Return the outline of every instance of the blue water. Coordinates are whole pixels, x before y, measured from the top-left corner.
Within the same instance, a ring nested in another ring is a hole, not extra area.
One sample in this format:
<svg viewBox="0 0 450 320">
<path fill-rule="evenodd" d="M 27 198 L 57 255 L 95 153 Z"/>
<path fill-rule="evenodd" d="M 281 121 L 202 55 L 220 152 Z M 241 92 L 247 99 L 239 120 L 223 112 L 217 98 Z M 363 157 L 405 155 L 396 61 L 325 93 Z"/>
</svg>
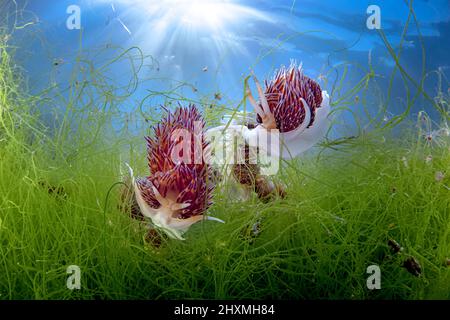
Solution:
<svg viewBox="0 0 450 320">
<path fill-rule="evenodd" d="M 161 90 L 173 87 L 179 80 L 193 85 L 184 89 L 183 94 L 194 99 L 204 95 L 212 96 L 220 91 L 223 101 L 237 103 L 242 97 L 243 78 L 251 67 L 260 79 L 269 78 L 276 68 L 294 59 L 302 63 L 306 74 L 313 78 L 320 78 L 335 66 L 349 62 L 348 74 L 344 83 L 345 89 L 354 86 L 368 70 L 369 58 L 376 72 L 379 91 L 373 92 L 373 108 L 380 104 L 378 99 L 386 97 L 389 80 L 394 64 L 377 31 L 367 29 L 366 22 L 368 5 L 378 5 L 381 10 L 381 27 L 395 50 L 398 46 L 409 12 L 406 1 L 295 0 L 287 1 L 260 1 L 250 0 L 220 1 L 148 0 L 144 1 L 68 0 L 49 1 L 33 0 L 27 2 L 17 2 L 28 10 L 27 17 L 35 21 L 31 34 L 24 31 L 17 41 L 21 49 L 18 56 L 25 69 L 32 91 L 38 91 L 53 82 L 63 83 L 68 81 L 74 60 L 81 47 L 97 62 L 106 61 L 111 55 L 111 50 L 104 50 L 117 44 L 124 48 L 138 46 L 146 54 L 150 55 L 156 60 L 142 69 L 138 75 L 143 79 L 155 79 L 143 83 L 129 100 L 123 103 L 123 109 L 148 94 L 148 90 Z M 415 0 L 413 5 L 420 28 L 421 40 L 413 19 L 407 32 L 401 57 L 402 66 L 419 83 L 422 67 L 422 44 L 426 53 L 426 71 L 438 71 L 448 77 L 450 64 L 450 4 L 449 0 Z M 389 113 L 394 115 L 403 111 L 406 91 L 398 72 L 393 83 Z M 67 7 L 74 4 L 81 8 L 81 30 L 70 30 L 66 27 Z M 110 71 L 116 82 L 127 79 L 129 73 L 124 64 L 117 64 Z M 326 90 L 331 91 L 335 80 L 342 76 L 342 67 L 328 74 L 326 82 L 320 82 Z M 424 84 L 431 96 L 437 93 L 437 78 L 431 75 Z M 412 113 L 424 108 L 433 113 L 429 102 L 419 97 Z M 448 78 L 440 88 L 447 92 Z M 413 94 L 415 86 L 409 84 Z M 354 110 L 359 107 L 355 101 Z"/>
</svg>

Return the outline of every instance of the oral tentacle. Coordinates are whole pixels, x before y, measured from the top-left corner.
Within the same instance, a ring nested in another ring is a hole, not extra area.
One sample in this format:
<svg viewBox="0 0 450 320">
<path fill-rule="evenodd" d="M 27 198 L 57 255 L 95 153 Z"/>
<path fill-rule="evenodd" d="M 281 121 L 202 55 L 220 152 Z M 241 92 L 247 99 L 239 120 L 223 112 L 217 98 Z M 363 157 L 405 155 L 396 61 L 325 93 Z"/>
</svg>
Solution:
<svg viewBox="0 0 450 320">
<path fill-rule="evenodd" d="M 303 109 L 305 113 L 305 116 L 304 120 L 296 130 L 300 131 L 298 132 L 301 133 L 305 131 L 303 130 L 306 130 L 310 122 L 311 117 L 311 113 L 310 108 L 305 100 L 306 99 L 301 98 L 302 106 Z"/>
<path fill-rule="evenodd" d="M 136 180 L 133 175 L 133 184 L 135 197 L 139 208 L 143 216 L 150 218 L 156 213 L 155 209 L 145 200 Z"/>
<path fill-rule="evenodd" d="M 255 83 L 258 93 L 262 108 L 263 111 L 265 115 L 267 115 L 272 114 L 271 109 L 270 111 L 269 105 L 262 88 L 257 78 L 252 71 L 252 77 Z"/>
<path fill-rule="evenodd" d="M 184 231 L 189 228 L 193 224 L 203 220 L 204 215 L 196 215 L 198 216 L 193 216 L 189 218 L 183 219 L 178 219 L 176 218 L 172 219 L 172 224 L 173 228 L 177 230 Z"/>
<path fill-rule="evenodd" d="M 192 204 L 188 203 L 175 203 L 170 206 L 171 210 L 176 211 L 181 210 L 187 208 Z"/>
<path fill-rule="evenodd" d="M 249 100 L 251 104 L 254 108 L 255 112 L 262 118 L 265 118 L 266 115 L 264 111 L 261 107 L 256 101 L 253 96 L 250 89 L 247 89 L 246 92 L 247 97 Z"/>
<path fill-rule="evenodd" d="M 152 183 L 151 188 L 154 194 L 154 196 L 158 202 L 162 205 L 166 206 L 168 205 L 168 201 L 162 196 L 161 195 L 156 187 L 155 187 Z"/>
<path fill-rule="evenodd" d="M 206 220 L 214 221 L 222 223 L 224 223 L 226 222 L 218 218 L 211 216 L 206 216 Z"/>
</svg>

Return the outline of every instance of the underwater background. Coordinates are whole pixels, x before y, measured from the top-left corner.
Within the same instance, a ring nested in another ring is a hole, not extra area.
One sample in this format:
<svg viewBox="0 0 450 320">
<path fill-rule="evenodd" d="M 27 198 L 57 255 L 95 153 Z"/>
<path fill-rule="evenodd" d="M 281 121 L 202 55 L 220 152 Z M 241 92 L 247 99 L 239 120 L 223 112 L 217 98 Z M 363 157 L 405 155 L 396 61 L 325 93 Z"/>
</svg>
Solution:
<svg viewBox="0 0 450 320">
<path fill-rule="evenodd" d="M 450 1 L 324 1 L 166 0 L 0 1 L 0 252 L 0 299 L 439 299 L 450 299 L 450 141 L 448 124 L 450 113 Z M 303 72 L 331 95 L 331 128 L 315 147 L 294 160 L 284 161 L 274 179 L 286 186 L 286 195 L 262 202 L 255 193 L 243 201 L 232 198 L 234 189 L 225 183 L 216 185 L 209 213 L 225 224 L 203 221 L 192 226 L 182 241 L 161 236 L 150 240 L 144 222 L 129 218 L 130 199 L 124 199 L 122 190 L 128 162 L 139 176 L 148 176 L 146 139 L 169 110 L 194 103 L 202 113 L 207 127 L 215 127 L 237 111 L 254 111 L 246 99 L 247 78 L 252 70 L 261 81 L 269 80 L 282 65 L 289 66 L 293 60 L 302 65 Z M 381 289 L 369 289 L 367 267 L 375 265 L 381 269 Z M 81 270 L 81 282 L 75 290 L 68 285 L 68 267 L 75 265 Z M 380 8 L 380 29 L 367 27 L 371 4 Z M 80 28 L 70 29 L 73 6 L 80 9 Z"/>
<path fill-rule="evenodd" d="M 42 91 L 50 81 L 67 86 L 76 55 L 83 49 L 93 62 L 100 63 L 112 58 L 118 50 L 110 48 L 118 46 L 124 49 L 138 47 L 144 56 L 151 56 L 135 76 L 150 82 L 137 87 L 132 97 L 136 101 L 142 99 L 149 91 L 167 91 L 181 83 L 185 84 L 181 94 L 187 98 L 194 99 L 219 93 L 235 107 L 242 94 L 242 80 L 251 67 L 260 77 L 269 78 L 280 65 L 289 65 L 292 59 L 302 64 L 306 74 L 315 79 L 328 91 L 337 85 L 345 71 L 345 79 L 341 85 L 343 90 L 350 90 L 366 73 L 369 62 L 376 73 L 376 85 L 369 89 L 374 96 L 365 103 L 373 116 L 378 110 L 381 99 L 386 104 L 400 104 L 387 110 L 389 116 L 397 115 L 404 110 L 406 90 L 400 73 L 392 74 L 395 63 L 376 29 L 370 30 L 366 24 L 368 6 L 378 4 L 367 1 L 228 1 L 85 1 L 36 1 L 18 2 L 18 6 L 27 9 L 23 14 L 34 24 L 15 39 L 20 48 L 17 59 L 26 70 L 32 92 Z M 449 58 L 449 2 L 445 0 L 414 2 L 414 17 L 409 17 L 408 3 L 401 1 L 382 2 L 381 22 L 384 35 L 395 51 L 401 46 L 400 62 L 407 67 L 410 78 L 419 81 L 425 65 L 427 76 L 422 86 L 427 92 L 436 93 L 440 84 L 437 77 L 429 73 L 434 71 L 448 76 Z M 109 75 L 118 86 L 125 85 L 131 75 L 123 64 L 118 63 L 108 68 Z M 70 30 L 66 25 L 69 14 L 65 12 L 70 5 L 80 5 L 82 31 Z M 434 117 L 438 116 L 426 98 L 419 96 L 409 113 L 415 115 L 424 108 Z M 130 110 L 131 99 L 122 105 L 121 110 Z M 357 113 L 362 104 L 358 102 L 355 109 Z M 413 95 L 417 89 L 412 86 L 410 90 Z M 153 104 L 163 102 L 155 98 Z"/>
</svg>

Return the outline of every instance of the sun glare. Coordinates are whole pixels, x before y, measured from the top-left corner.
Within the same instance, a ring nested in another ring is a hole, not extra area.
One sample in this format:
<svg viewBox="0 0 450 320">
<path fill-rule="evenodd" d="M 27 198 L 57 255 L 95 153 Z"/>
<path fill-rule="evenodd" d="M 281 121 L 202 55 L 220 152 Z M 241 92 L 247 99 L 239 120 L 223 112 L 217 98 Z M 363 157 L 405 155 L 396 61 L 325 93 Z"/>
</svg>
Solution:
<svg viewBox="0 0 450 320">
<path fill-rule="evenodd" d="M 233 0 L 115 0 L 118 17 L 130 31 L 130 42 L 138 45 L 160 59 L 166 59 L 175 68 L 181 69 L 181 65 L 186 65 L 186 59 L 192 59 L 192 57 L 208 57 L 211 63 L 215 60 L 219 61 L 224 54 L 235 54 L 245 58 L 248 54 L 247 47 L 238 39 L 245 36 L 245 29 L 254 27 L 255 23 L 266 22 L 273 23 L 272 18 L 266 13 Z M 109 0 L 95 0 L 105 2 Z"/>
<path fill-rule="evenodd" d="M 236 1 L 220 0 L 161 0 L 157 1 L 141 0 L 136 0 L 132 2 L 133 7 L 141 7 L 147 14 L 148 18 L 157 20 L 162 24 L 168 25 L 170 27 L 182 27 L 217 30 L 225 28 L 229 24 L 237 23 L 241 20 L 248 18 L 256 18 L 266 20 L 267 16 L 256 10 L 241 4 Z M 130 0 L 119 1 L 124 4 L 131 4 Z"/>
<path fill-rule="evenodd" d="M 226 20 L 230 18 L 226 13 L 226 11 L 231 9 L 231 5 L 226 3 L 214 1 L 200 0 L 196 1 L 189 2 L 183 1 L 174 1 L 179 3 L 179 10 L 183 15 L 181 21 L 192 27 L 207 27 L 213 29 L 217 29 L 222 27 Z"/>
</svg>

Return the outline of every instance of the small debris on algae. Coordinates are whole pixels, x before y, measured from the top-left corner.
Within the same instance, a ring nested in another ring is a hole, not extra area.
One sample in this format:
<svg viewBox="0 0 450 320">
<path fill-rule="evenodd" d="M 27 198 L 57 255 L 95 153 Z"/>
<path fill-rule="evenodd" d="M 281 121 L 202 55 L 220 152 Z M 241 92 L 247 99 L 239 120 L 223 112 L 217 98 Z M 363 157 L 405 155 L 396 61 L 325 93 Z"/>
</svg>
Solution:
<svg viewBox="0 0 450 320">
<path fill-rule="evenodd" d="M 67 193 L 66 193 L 64 188 L 60 186 L 55 186 L 51 185 L 45 181 L 39 181 L 38 184 L 45 189 L 47 189 L 48 194 L 51 195 L 55 195 L 60 197 L 65 198 L 67 197 Z"/>
<path fill-rule="evenodd" d="M 403 266 L 403 267 L 407 269 L 407 271 L 417 277 L 418 277 L 421 275 L 422 271 L 421 267 L 419 263 L 414 257 L 411 257 L 404 261 Z"/>
<path fill-rule="evenodd" d="M 437 182 L 441 182 L 444 179 L 445 175 L 442 171 L 437 171 L 435 174 L 435 179 Z"/>
<path fill-rule="evenodd" d="M 261 219 L 258 219 L 256 222 L 251 225 L 250 224 L 244 227 L 241 233 L 241 235 L 243 239 L 248 241 L 250 245 L 251 244 L 252 244 L 256 238 L 261 232 Z"/>
<path fill-rule="evenodd" d="M 391 248 L 393 253 L 395 254 L 400 252 L 404 250 L 403 249 L 398 242 L 393 239 L 389 239 L 388 244 Z"/>
<path fill-rule="evenodd" d="M 64 64 L 64 60 L 60 58 L 59 59 L 55 59 L 53 60 L 53 64 L 54 66 L 58 66 Z"/>
</svg>

